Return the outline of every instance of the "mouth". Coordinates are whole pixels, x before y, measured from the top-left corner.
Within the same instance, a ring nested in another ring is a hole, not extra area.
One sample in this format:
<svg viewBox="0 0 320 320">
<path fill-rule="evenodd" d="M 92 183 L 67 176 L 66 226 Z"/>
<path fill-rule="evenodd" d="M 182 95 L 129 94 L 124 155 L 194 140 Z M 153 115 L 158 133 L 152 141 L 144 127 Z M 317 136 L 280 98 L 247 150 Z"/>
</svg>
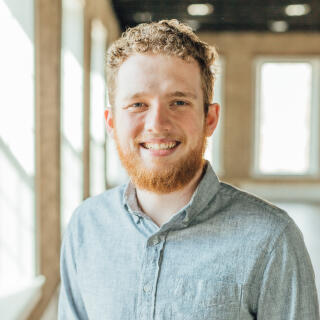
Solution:
<svg viewBox="0 0 320 320">
<path fill-rule="evenodd" d="M 153 156 L 167 156 L 173 153 L 177 149 L 181 142 L 179 141 L 160 141 L 158 142 L 146 142 L 140 143 L 140 146 L 149 154 Z"/>
<path fill-rule="evenodd" d="M 181 143 L 178 141 L 171 141 L 169 142 L 155 143 L 151 143 L 147 142 L 139 144 L 144 148 L 150 150 L 168 150 L 173 149 L 179 145 Z"/>
</svg>

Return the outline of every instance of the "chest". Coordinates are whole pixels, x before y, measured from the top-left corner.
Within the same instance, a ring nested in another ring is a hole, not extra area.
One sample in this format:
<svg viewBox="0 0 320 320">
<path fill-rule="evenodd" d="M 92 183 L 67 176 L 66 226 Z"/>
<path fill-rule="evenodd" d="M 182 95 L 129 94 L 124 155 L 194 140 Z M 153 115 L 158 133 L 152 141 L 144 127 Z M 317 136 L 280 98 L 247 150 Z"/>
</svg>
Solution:
<svg viewBox="0 0 320 320">
<path fill-rule="evenodd" d="M 151 245 L 147 245 L 147 240 L 135 241 L 126 237 L 125 241 L 120 240 L 113 242 L 99 243 L 90 251 L 80 254 L 78 270 L 79 281 L 86 306 L 93 319 L 100 319 L 95 316 L 95 310 L 103 310 L 107 319 L 167 320 L 228 319 L 253 319 L 245 309 L 242 302 L 243 288 L 239 279 L 244 272 L 243 267 L 239 260 L 241 247 L 236 245 L 227 237 L 219 237 L 220 241 L 204 233 L 195 235 L 181 232 L 174 232 L 160 238 Z"/>
</svg>

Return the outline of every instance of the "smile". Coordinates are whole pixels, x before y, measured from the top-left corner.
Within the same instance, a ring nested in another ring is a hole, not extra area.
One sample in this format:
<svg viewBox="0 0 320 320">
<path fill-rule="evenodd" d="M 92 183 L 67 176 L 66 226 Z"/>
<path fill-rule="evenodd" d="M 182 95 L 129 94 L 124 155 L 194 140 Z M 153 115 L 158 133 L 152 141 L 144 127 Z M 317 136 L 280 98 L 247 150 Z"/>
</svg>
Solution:
<svg viewBox="0 0 320 320">
<path fill-rule="evenodd" d="M 175 152 L 181 143 L 180 141 L 173 141 L 175 140 L 166 141 L 162 140 L 164 141 L 153 141 L 140 143 L 143 153 L 147 152 L 146 153 L 150 156 L 155 157 L 160 157 L 169 156 Z"/>
<path fill-rule="evenodd" d="M 175 148 L 180 142 L 176 141 L 171 141 L 173 142 L 161 143 L 142 143 L 141 145 L 145 148 L 151 150 L 167 150 Z"/>
</svg>

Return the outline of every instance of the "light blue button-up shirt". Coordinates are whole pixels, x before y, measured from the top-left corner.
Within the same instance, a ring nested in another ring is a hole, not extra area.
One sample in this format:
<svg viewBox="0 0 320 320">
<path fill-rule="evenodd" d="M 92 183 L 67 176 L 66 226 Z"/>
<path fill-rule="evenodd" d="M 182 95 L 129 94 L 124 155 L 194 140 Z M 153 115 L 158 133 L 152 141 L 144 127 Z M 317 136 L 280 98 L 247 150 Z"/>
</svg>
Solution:
<svg viewBox="0 0 320 320">
<path fill-rule="evenodd" d="M 127 320 L 234 320 L 238 319 L 281 320 L 319 320 L 319 309 L 313 269 L 300 231 L 286 212 L 262 200 L 219 181 L 209 163 L 206 171 L 190 202 L 160 227 L 141 211 L 138 205 L 134 186 L 130 183 L 86 200 L 75 211 L 64 236 L 61 253 L 61 289 L 59 301 L 59 319 Z"/>
</svg>

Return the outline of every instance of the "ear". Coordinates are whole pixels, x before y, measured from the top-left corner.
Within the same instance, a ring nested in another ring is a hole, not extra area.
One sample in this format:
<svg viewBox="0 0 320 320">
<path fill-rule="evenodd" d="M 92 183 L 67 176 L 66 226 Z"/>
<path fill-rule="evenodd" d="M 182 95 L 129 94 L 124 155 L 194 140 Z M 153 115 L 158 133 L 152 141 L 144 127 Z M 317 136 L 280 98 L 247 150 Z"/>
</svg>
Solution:
<svg viewBox="0 0 320 320">
<path fill-rule="evenodd" d="M 112 111 L 111 107 L 107 107 L 105 111 L 104 110 L 104 115 L 106 123 L 106 127 L 108 135 L 113 138 L 114 130 L 113 118 Z"/>
<path fill-rule="evenodd" d="M 220 110 L 220 105 L 216 103 L 212 104 L 210 104 L 208 108 L 208 113 L 206 119 L 206 136 L 208 137 L 212 135 L 217 126 L 219 118 Z"/>
</svg>

